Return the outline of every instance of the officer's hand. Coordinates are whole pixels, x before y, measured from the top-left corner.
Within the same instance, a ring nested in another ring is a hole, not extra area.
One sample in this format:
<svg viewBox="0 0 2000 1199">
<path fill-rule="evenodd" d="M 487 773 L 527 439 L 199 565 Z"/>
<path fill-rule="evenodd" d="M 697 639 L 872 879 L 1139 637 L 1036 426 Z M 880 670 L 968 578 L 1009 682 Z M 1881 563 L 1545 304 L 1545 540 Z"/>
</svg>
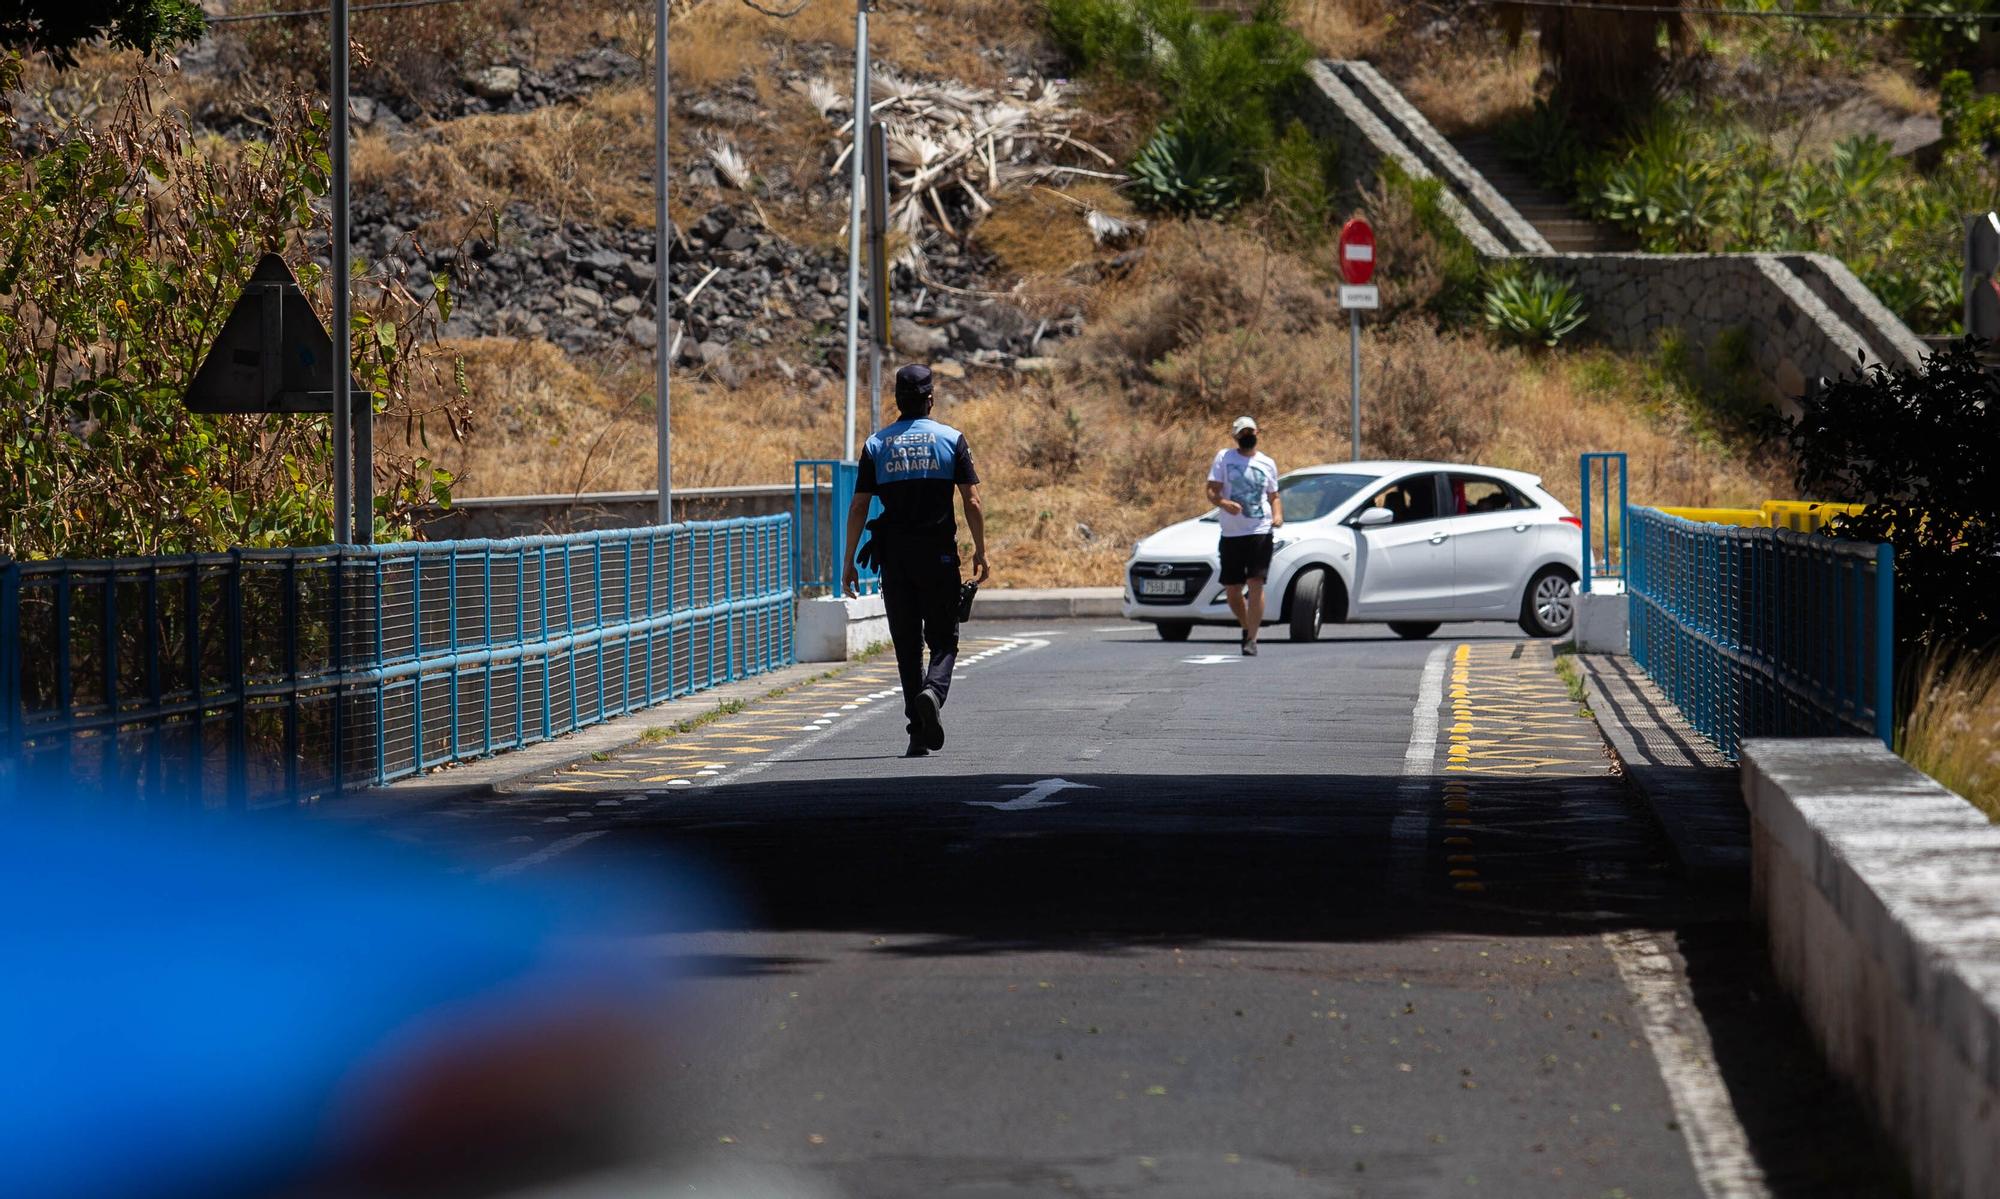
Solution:
<svg viewBox="0 0 2000 1199">
<path fill-rule="evenodd" d="M 1218 505 L 1222 511 L 1232 515 L 1241 515 L 1243 510 L 1241 504 L 1235 501 L 1227 499 L 1218 501 Z"/>
<path fill-rule="evenodd" d="M 860 593 L 860 582 L 858 568 L 851 562 L 844 567 L 842 578 L 842 594 L 851 597 L 858 597 Z"/>
<path fill-rule="evenodd" d="M 983 585 L 990 576 L 990 568 L 984 550 L 975 552 L 973 559 L 973 566 L 975 574 L 975 582 Z"/>
</svg>

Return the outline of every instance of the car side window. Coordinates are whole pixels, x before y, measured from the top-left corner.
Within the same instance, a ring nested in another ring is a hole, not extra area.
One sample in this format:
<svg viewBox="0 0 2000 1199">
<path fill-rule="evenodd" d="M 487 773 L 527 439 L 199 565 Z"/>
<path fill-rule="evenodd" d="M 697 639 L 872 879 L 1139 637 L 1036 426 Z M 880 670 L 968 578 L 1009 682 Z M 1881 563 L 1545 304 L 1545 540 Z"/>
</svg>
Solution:
<svg viewBox="0 0 2000 1199">
<path fill-rule="evenodd" d="M 1381 507 L 1391 512 L 1394 518 L 1391 523 L 1404 524 L 1437 518 L 1436 476 L 1433 472 L 1405 478 L 1377 492 L 1363 507 Z"/>
<path fill-rule="evenodd" d="M 1519 491 L 1499 480 L 1483 476 L 1453 473 L 1449 478 L 1449 492 L 1452 509 L 1451 515 L 1465 515 L 1525 509 L 1533 506 Z"/>
</svg>

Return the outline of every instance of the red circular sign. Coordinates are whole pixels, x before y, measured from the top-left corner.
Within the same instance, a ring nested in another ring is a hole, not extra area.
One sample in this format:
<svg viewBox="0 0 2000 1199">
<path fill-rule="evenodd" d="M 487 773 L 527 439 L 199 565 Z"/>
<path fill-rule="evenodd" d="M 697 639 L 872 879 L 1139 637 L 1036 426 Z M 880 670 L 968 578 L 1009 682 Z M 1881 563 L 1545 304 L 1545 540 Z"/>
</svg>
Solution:
<svg viewBox="0 0 2000 1199">
<path fill-rule="evenodd" d="M 1347 283 L 1355 286 L 1366 285 L 1372 278 L 1375 265 L 1375 238 L 1371 227 L 1365 219 L 1353 218 L 1344 224 L 1338 236 L 1337 250 L 1341 272 Z"/>
</svg>

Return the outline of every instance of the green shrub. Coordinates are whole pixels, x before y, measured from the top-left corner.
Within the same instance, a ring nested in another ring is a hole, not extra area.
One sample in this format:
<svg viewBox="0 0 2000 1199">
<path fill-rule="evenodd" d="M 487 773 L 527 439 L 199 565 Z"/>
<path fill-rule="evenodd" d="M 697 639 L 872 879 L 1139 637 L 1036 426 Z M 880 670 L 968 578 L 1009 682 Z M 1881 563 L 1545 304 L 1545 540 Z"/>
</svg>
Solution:
<svg viewBox="0 0 2000 1199">
<path fill-rule="evenodd" d="M 1895 547 L 1895 615 L 1899 648 L 1989 650 L 2000 644 L 2000 454 L 2000 405 L 1993 401 L 1993 379 L 1976 348 L 1960 342 L 1927 358 L 1921 367 L 1890 369 L 1876 363 L 1801 398 L 1801 416 L 1781 423 L 1797 461 L 1801 495 L 1868 505 L 1861 514 L 1839 518 L 1832 535 L 1869 542 L 1889 541 Z"/>
<path fill-rule="evenodd" d="M 1276 115 L 1301 78 L 1311 50 L 1286 23 L 1286 0 L 1261 0 L 1246 19 L 1233 11 L 1200 9 L 1192 0 L 1044 0 L 1045 18 L 1054 40 L 1079 68 L 1107 73 L 1156 88 L 1168 108 L 1163 127 L 1172 126 L 1185 154 L 1198 154 L 1200 167 L 1213 168 L 1219 155 L 1221 170 L 1233 178 L 1232 200 L 1262 194 L 1265 168 L 1280 144 Z M 1176 160 L 1157 136 L 1148 143 L 1154 168 Z"/>
<path fill-rule="evenodd" d="M 1159 127 L 1131 164 L 1133 198 L 1141 207 L 1190 216 L 1212 217 L 1236 205 L 1242 196 L 1245 181 L 1233 169 L 1230 149 L 1213 137 L 1169 123 Z"/>
<path fill-rule="evenodd" d="M 104 129 L 63 129 L 47 151 L 19 148 L 9 121 L 0 118 L 0 192 L 16 200 L 0 209 L 0 489 L 0 558 L 87 557 L 327 544 L 331 534 L 330 441 L 325 418 L 203 415 L 188 411 L 182 397 L 262 253 L 284 251 L 310 295 L 323 282 L 306 240 L 326 227 L 311 205 L 328 190 L 325 112 L 296 95 L 268 115 L 262 141 L 238 148 L 199 136 L 187 121 L 154 115 L 146 99 L 159 80 L 148 71 L 135 80 Z M 418 305 L 397 282 L 377 276 L 356 279 L 354 374 L 379 409 L 400 398 L 454 294 L 442 275 L 430 303 Z M 450 475 L 383 445 L 376 459 L 378 531 L 404 530 L 410 506 L 449 497 Z"/>
<path fill-rule="evenodd" d="M 1309 247 L 1322 242 L 1330 231 L 1334 217 L 1337 182 L 1334 144 L 1317 139 L 1299 120 L 1291 121 L 1274 150 L 1267 168 L 1267 192 L 1285 238 L 1300 246 Z"/>
<path fill-rule="evenodd" d="M 1487 324 L 1507 339 L 1525 344 L 1552 348 L 1586 321 L 1581 300 L 1568 283 L 1543 272 L 1497 271 L 1485 296 L 1484 307 Z"/>
<path fill-rule="evenodd" d="M 1795 158 L 1722 111 L 1683 105 L 1663 107 L 1621 140 L 1595 154 L 1575 175 L 1580 202 L 1592 215 L 1634 231 L 1651 252 L 1790 251 L 1825 252 L 1841 259 L 1894 311 L 1919 331 L 1956 333 L 1960 322 L 1959 248 L 1961 213 L 1991 208 L 1994 179 L 1979 146 L 1990 130 L 1982 105 L 1967 101 L 1954 110 L 1961 141 L 1948 147 L 1942 162 L 1927 174 L 1892 155 L 1889 145 L 1872 136 L 1847 139 L 1821 158 Z"/>
<path fill-rule="evenodd" d="M 1964 21 L 1925 19 L 1909 21 L 1903 25 L 1903 40 L 1914 60 L 1927 74 L 1936 75 L 1973 62 L 1980 49 L 1982 30 L 1996 11 L 1994 0 L 1903 0 L 1900 7 L 1903 12 L 1927 14 L 1965 14 L 1970 18 Z"/>
<path fill-rule="evenodd" d="M 1536 178 L 1546 186 L 1568 190 L 1573 185 L 1577 171 L 1588 159 L 1588 147 L 1568 119 L 1545 101 L 1538 99 L 1528 113 L 1503 125 L 1498 132 L 1502 147 L 1509 157 L 1532 170 Z"/>
</svg>

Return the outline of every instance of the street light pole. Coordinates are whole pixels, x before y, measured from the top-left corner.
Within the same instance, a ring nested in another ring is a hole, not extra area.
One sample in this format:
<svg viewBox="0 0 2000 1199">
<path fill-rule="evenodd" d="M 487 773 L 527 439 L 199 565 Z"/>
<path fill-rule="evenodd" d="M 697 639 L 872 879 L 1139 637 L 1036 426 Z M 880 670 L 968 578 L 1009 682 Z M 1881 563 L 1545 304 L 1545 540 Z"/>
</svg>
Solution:
<svg viewBox="0 0 2000 1199">
<path fill-rule="evenodd" d="M 866 148 L 870 111 L 868 20 L 870 0 L 857 0 L 854 108 L 851 145 L 848 302 L 844 437 L 844 460 L 856 461 L 856 420 L 859 356 L 861 267 L 863 248 L 863 209 Z"/>
<path fill-rule="evenodd" d="M 335 356 L 333 365 L 332 434 L 334 503 L 333 538 L 336 544 L 352 539 L 351 482 L 352 421 L 350 381 L 352 366 L 350 285 L 349 138 L 349 0 L 331 0 L 330 29 L 332 64 L 331 147 L 332 187 L 331 282 Z"/>
<path fill-rule="evenodd" d="M 672 362 L 670 299 L 670 269 L 671 223 L 668 194 L 669 138 L 668 0 L 657 0 L 654 62 L 656 220 L 655 304 L 656 308 L 656 428 L 658 507 L 657 520 L 660 525 L 671 524 L 671 406 L 670 373 Z"/>
</svg>

